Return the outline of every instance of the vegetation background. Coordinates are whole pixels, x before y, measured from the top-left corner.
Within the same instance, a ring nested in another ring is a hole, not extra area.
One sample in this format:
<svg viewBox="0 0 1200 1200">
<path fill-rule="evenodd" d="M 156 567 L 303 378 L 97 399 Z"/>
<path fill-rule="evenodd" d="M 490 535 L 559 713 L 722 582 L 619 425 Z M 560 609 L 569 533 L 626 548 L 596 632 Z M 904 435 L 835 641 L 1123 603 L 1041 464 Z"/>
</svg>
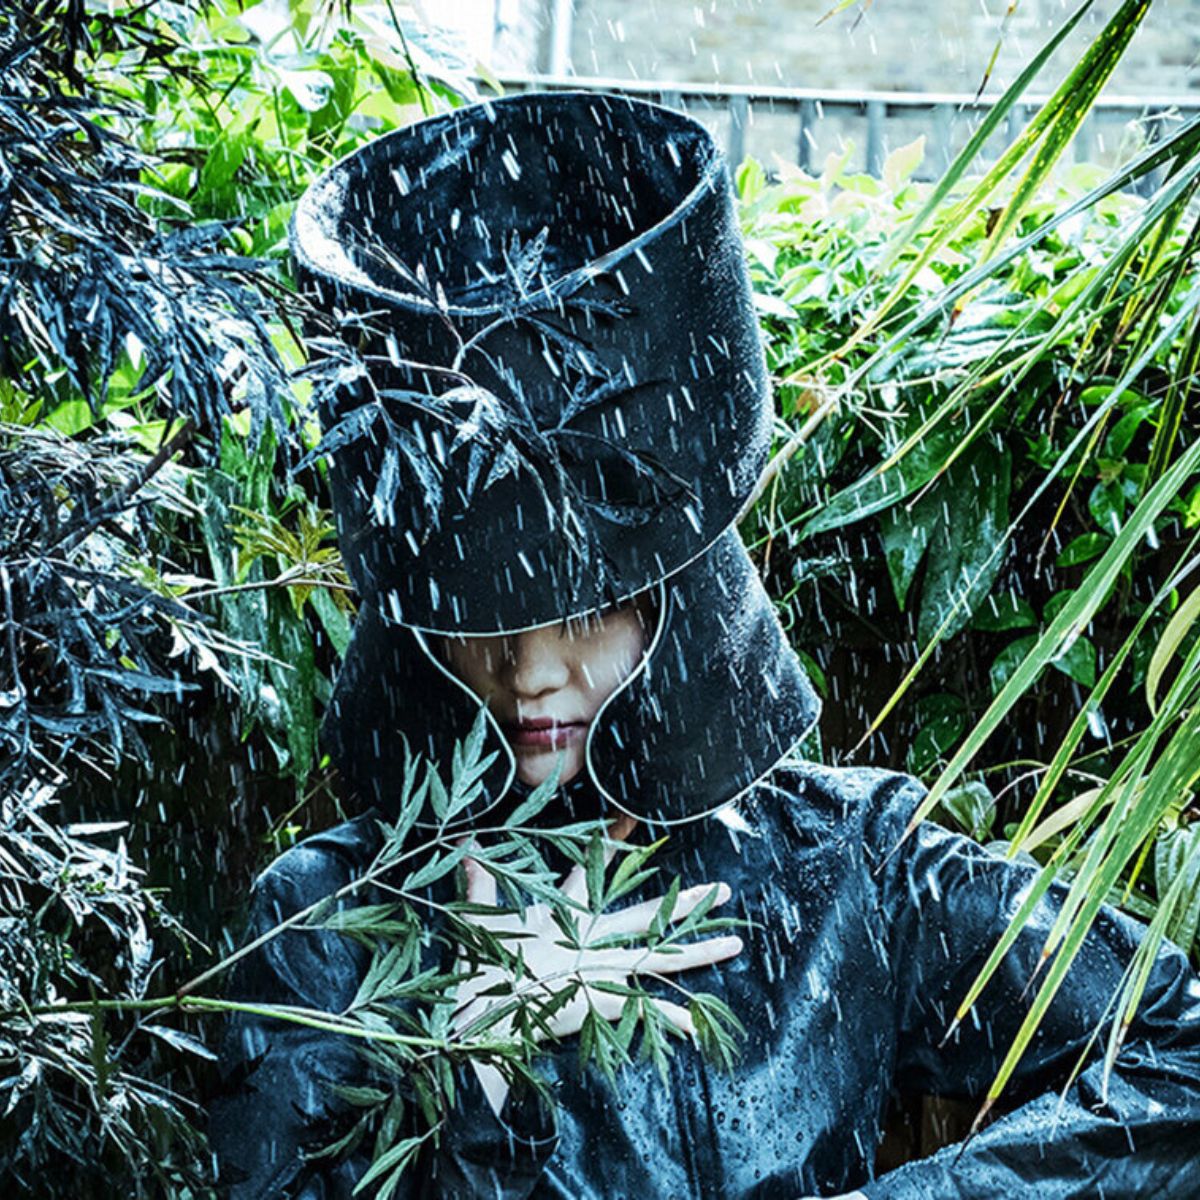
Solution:
<svg viewBox="0 0 1200 1200">
<path fill-rule="evenodd" d="M 5 2 L 0 10 L 0 1164 L 47 1195 L 205 1195 L 208 1164 L 194 1104 L 212 1085 L 211 1019 L 170 1011 L 174 991 L 234 948 L 250 879 L 284 847 L 343 816 L 315 730 L 352 623 L 354 600 L 337 555 L 309 399 L 323 378 L 297 333 L 304 303 L 291 291 L 285 232 L 295 199 L 322 168 L 370 138 L 489 89 L 391 5 L 159 3 Z M 1166 935 L 1200 958 L 1200 824 L 1196 802 L 1200 594 L 1193 580 L 1200 523 L 1200 444 L 1192 395 L 1200 353 L 1197 202 L 1200 126 L 1179 121 L 1114 173 L 1061 157 L 1150 6 L 1122 3 L 1066 79 L 1042 79 L 1034 59 L 939 184 L 914 183 L 921 141 L 892 151 L 880 180 L 849 171 L 849 149 L 812 177 L 780 163 L 739 171 L 742 221 L 779 405 L 777 457 L 742 531 L 826 700 L 825 754 L 912 770 L 932 786 L 927 812 L 1008 853 L 1031 853 L 1073 884 L 1038 996 L 1047 1000 L 1100 902 L 1112 899 L 1152 924 L 1147 953 Z M 974 153 L 1034 79 L 1056 91 L 996 164 L 979 164 Z M 1109 1051 L 1139 993 L 1136 971 L 1115 1008 Z M 169 1022 L 128 1007 L 153 1000 Z M 1033 1036 L 1038 1003 L 1013 1055 Z"/>
</svg>

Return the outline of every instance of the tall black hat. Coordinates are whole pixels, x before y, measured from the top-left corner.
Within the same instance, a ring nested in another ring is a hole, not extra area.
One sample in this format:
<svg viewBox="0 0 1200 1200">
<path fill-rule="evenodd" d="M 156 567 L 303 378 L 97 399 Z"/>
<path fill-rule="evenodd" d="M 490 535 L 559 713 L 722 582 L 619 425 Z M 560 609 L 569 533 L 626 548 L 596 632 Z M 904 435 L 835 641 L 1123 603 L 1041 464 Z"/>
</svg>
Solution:
<svg viewBox="0 0 1200 1200">
<path fill-rule="evenodd" d="M 521 630 L 594 610 L 654 587 L 659 625 L 640 667 L 606 703 L 588 734 L 587 761 L 592 781 L 619 807 L 656 820 L 683 820 L 725 804 L 771 768 L 816 719 L 816 700 L 733 527 L 767 460 L 773 412 L 725 161 L 704 127 L 673 110 L 606 94 L 526 94 L 458 109 L 381 138 L 333 166 L 301 199 L 291 242 L 300 282 L 338 323 L 343 367 L 319 397 L 340 545 L 364 604 L 326 719 L 326 742 L 347 777 L 385 809 L 402 739 L 436 755 L 468 728 L 481 702 L 432 655 L 423 632 L 486 633 Z M 498 800 L 515 775 L 512 753 L 493 723 L 502 750 L 488 791 Z"/>
</svg>

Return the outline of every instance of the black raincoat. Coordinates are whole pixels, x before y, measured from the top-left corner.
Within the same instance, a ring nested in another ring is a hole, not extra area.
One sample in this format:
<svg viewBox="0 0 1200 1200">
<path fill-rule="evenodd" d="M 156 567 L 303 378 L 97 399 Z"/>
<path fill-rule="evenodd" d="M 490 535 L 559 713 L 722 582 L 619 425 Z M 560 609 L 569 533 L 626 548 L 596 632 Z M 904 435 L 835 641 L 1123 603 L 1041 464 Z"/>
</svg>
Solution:
<svg viewBox="0 0 1200 1200">
<path fill-rule="evenodd" d="M 557 1102 L 551 1115 L 533 1099 L 509 1100 L 498 1120 L 470 1069 L 463 1068 L 449 1135 L 414 1168 L 399 1195 L 460 1197 L 805 1197 L 861 1189 L 870 1197 L 1200 1197 L 1200 985 L 1180 951 L 1164 946 L 1110 1078 L 1103 1079 L 1100 1049 L 1090 1042 L 1139 939 L 1137 923 L 1104 909 L 1009 1087 L 1017 1106 L 969 1140 L 875 1179 L 872 1165 L 891 1088 L 977 1098 L 989 1085 L 1028 1007 L 1027 985 L 1062 893 L 1050 891 L 968 1019 L 943 1042 L 956 1006 L 1036 875 L 1036 866 L 1009 861 L 930 822 L 899 842 L 921 787 L 901 774 L 785 761 L 727 810 L 673 827 L 657 858 L 666 879 L 678 873 L 685 885 L 727 881 L 740 914 L 752 922 L 740 957 L 681 976 L 691 989 L 717 992 L 748 1028 L 739 1066 L 729 1075 L 707 1065 L 689 1043 L 677 1046 L 666 1085 L 650 1065 L 624 1069 L 614 1091 L 593 1068 L 580 1072 L 573 1037 L 541 1059 Z M 213 1106 L 213 1142 L 234 1200 L 285 1196 L 316 1200 L 349 1197 L 366 1159 L 302 1161 L 302 1153 L 330 1142 L 349 1117 L 328 1084 L 363 1081 L 364 1064 L 350 1038 L 242 1015 L 228 1028 L 223 1058 L 228 1090 Z M 335 933 L 288 931 L 242 961 L 230 995 L 338 1011 L 349 1004 L 366 965 L 366 951 Z M 254 888 L 250 937 L 343 884 L 367 865 L 378 846 L 378 827 L 370 813 L 304 841 L 270 866 Z M 577 779 L 561 794 L 579 810 L 590 785 Z M 1063 1094 L 1062 1084 L 1085 1053 L 1091 1062 Z"/>
</svg>

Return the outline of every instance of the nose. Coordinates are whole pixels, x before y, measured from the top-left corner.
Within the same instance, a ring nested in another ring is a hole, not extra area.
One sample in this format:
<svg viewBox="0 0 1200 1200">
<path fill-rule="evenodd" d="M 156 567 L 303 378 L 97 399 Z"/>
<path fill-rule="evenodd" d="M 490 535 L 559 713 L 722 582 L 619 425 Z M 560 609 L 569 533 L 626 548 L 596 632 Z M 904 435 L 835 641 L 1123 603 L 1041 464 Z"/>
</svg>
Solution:
<svg viewBox="0 0 1200 1200">
<path fill-rule="evenodd" d="M 548 637 L 546 631 L 540 629 L 522 632 L 511 639 L 506 662 L 507 684 L 514 695 L 519 699 L 529 700 L 566 686 L 570 678 L 570 667 L 565 655 L 562 640 L 553 629 Z"/>
</svg>

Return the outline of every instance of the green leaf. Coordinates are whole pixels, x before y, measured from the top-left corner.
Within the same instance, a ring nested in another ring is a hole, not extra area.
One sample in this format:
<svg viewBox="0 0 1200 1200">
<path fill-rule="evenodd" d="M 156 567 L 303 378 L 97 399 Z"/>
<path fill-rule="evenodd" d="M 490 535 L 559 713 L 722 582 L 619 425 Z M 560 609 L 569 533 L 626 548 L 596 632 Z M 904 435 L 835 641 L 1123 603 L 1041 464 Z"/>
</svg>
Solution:
<svg viewBox="0 0 1200 1200">
<path fill-rule="evenodd" d="M 800 529 L 801 540 L 814 534 L 844 527 L 890 507 L 922 487 L 939 472 L 958 439 L 954 430 L 936 429 L 913 446 L 901 462 L 882 470 L 873 471 L 835 495 Z"/>
<path fill-rule="evenodd" d="M 1054 594 L 1046 601 L 1043 611 L 1043 622 L 1048 625 L 1052 623 L 1065 606 L 1072 601 L 1078 589 L 1064 589 Z"/>
<path fill-rule="evenodd" d="M 56 430 L 65 436 L 72 437 L 90 428 L 94 423 L 94 414 L 91 407 L 85 399 L 67 400 L 53 409 L 43 420 L 44 424 Z"/>
<path fill-rule="evenodd" d="M 1181 891 L 1166 929 L 1166 935 L 1188 954 L 1193 950 L 1200 927 L 1200 822 L 1188 826 L 1174 829 L 1160 835 L 1155 846 L 1155 889 L 1161 901 L 1174 884 Z"/>
<path fill-rule="evenodd" d="M 1087 638 L 1079 637 L 1062 653 L 1051 660 L 1051 666 L 1083 685 L 1090 688 L 1096 684 L 1097 654 L 1095 645 Z"/>
<path fill-rule="evenodd" d="M 631 1044 L 641 1008 L 638 998 L 634 995 L 628 995 L 622 1010 L 621 1017 L 615 1031 L 617 1044 L 621 1047 L 622 1051 L 627 1055 Z"/>
<path fill-rule="evenodd" d="M 993 661 L 989 674 L 993 694 L 998 695 L 1008 684 L 1039 640 L 1037 635 L 1028 635 L 1011 643 L 1001 651 Z"/>
<path fill-rule="evenodd" d="M 472 847 L 465 841 L 444 854 L 433 853 L 426 863 L 406 878 L 404 882 L 405 891 L 415 891 L 427 886 L 453 871 L 467 855 Z"/>
<path fill-rule="evenodd" d="M 413 957 L 410 947 L 400 944 L 390 946 L 385 952 L 374 956 L 350 1006 L 348 1012 L 363 1008 L 389 996 L 410 969 Z"/>
<path fill-rule="evenodd" d="M 287 767 L 294 777 L 302 780 L 311 770 L 317 751 L 316 681 L 317 677 L 313 642 L 306 626 L 297 618 L 289 600 L 277 589 L 267 596 L 267 649 L 275 661 L 268 662 L 267 668 L 280 708 L 280 719 L 287 746 Z"/>
<path fill-rule="evenodd" d="M 351 637 L 351 625 L 350 618 L 335 602 L 326 588 L 316 586 L 309 595 L 309 599 L 333 648 L 339 659 L 343 659 Z"/>
<path fill-rule="evenodd" d="M 933 511 L 931 505 L 919 502 L 913 506 L 897 504 L 880 514 L 879 525 L 889 574 L 898 606 L 903 610 L 910 586 L 928 547 L 931 534 L 930 517 Z"/>
<path fill-rule="evenodd" d="M 675 877 L 663 897 L 655 914 L 649 926 L 649 932 L 653 938 L 658 939 L 664 938 L 677 904 L 681 888 L 680 877 Z"/>
<path fill-rule="evenodd" d="M 890 152 L 885 159 L 882 171 L 882 178 L 889 191 L 896 192 L 906 183 L 923 161 L 925 150 L 925 135 L 921 134 L 911 142 Z"/>
<path fill-rule="evenodd" d="M 1076 714 L 1066 735 L 1056 750 L 1034 797 L 1011 838 L 1010 857 L 1023 848 L 1035 827 L 1043 828 L 1052 818 L 1037 825 L 1044 808 L 1067 773 L 1079 744 L 1093 723 L 1102 720 L 1102 704 L 1126 661 L 1141 643 L 1142 634 L 1174 588 L 1174 580 L 1168 580 L 1147 603 L 1134 626 L 1120 647 L 1112 654 L 1097 685 Z"/>
<path fill-rule="evenodd" d="M 696 1033 L 697 1042 L 705 1058 L 719 1069 L 732 1072 L 740 1056 L 739 1039 L 745 1036 L 745 1028 L 725 1002 L 710 993 L 696 993 L 691 998 L 688 1007 Z"/>
<path fill-rule="evenodd" d="M 553 799 L 557 791 L 559 777 L 561 773 L 561 759 L 556 758 L 551 775 L 541 783 L 537 785 L 527 798 L 518 806 L 504 823 L 506 828 L 517 828 L 526 824 L 543 811 Z"/>
<path fill-rule="evenodd" d="M 602 904 L 604 892 L 605 854 L 605 841 L 602 835 L 597 832 L 592 838 L 588 845 L 585 861 L 585 873 L 589 908 L 594 912 L 599 910 Z"/>
<path fill-rule="evenodd" d="M 673 1034 L 680 1034 L 663 1016 L 650 997 L 645 997 L 641 1002 L 642 1033 L 638 1055 L 639 1062 L 652 1061 L 663 1083 L 667 1082 L 669 1058 L 673 1052 L 668 1039 Z"/>
<path fill-rule="evenodd" d="M 1103 533 L 1111 535 L 1118 533 L 1127 511 L 1128 498 L 1122 480 L 1117 480 L 1109 483 L 1099 482 L 1093 488 L 1090 494 L 1088 504 L 1090 514 Z"/>
<path fill-rule="evenodd" d="M 1088 406 L 1096 406 L 1108 400 L 1113 395 L 1115 388 L 1111 385 L 1101 384 L 1087 387 L 1080 392 L 1079 403 Z M 1139 392 L 1131 388 L 1126 388 L 1117 397 L 1119 405 L 1125 409 L 1146 405 L 1146 397 Z"/>
<path fill-rule="evenodd" d="M 965 731 L 967 719 L 965 707 L 961 698 L 948 692 L 923 697 L 916 707 L 917 732 L 908 753 L 908 769 L 915 774 L 922 774 L 944 757 Z"/>
<path fill-rule="evenodd" d="M 216 1062 L 218 1056 L 198 1038 L 184 1031 L 167 1026 L 154 1023 L 147 1023 L 141 1028 L 176 1048 L 206 1060 Z"/>
<path fill-rule="evenodd" d="M 444 823 L 447 818 L 449 807 L 449 795 L 435 767 L 431 764 L 428 776 L 429 788 L 429 804 L 435 816 L 439 821 Z"/>
<path fill-rule="evenodd" d="M 1146 700 L 1151 712 L 1158 712 L 1157 696 L 1163 675 L 1182 643 L 1200 621 L 1200 588 L 1196 588 L 1187 597 L 1172 616 L 1160 637 L 1148 666 L 1145 683 Z"/>
<path fill-rule="evenodd" d="M 658 945 L 658 949 L 666 949 L 692 935 L 710 931 L 716 928 L 729 928 L 746 925 L 740 918 L 708 919 L 708 915 L 717 900 L 718 888 L 714 883 L 686 917 L 673 927 L 668 935 L 662 938 Z"/>
<path fill-rule="evenodd" d="M 1028 601 L 1012 592 L 1001 596 L 991 594 L 983 601 L 972 620 L 973 627 L 982 631 L 999 632 L 1033 627 L 1038 624 L 1037 614 Z"/>
<path fill-rule="evenodd" d="M 414 1161 L 428 1135 L 403 1138 L 387 1150 L 375 1157 L 370 1166 L 353 1187 L 352 1195 L 357 1196 L 383 1175 L 393 1172 L 386 1186 L 390 1185 L 390 1190 L 394 1191 L 400 1176 L 406 1167 Z"/>
<path fill-rule="evenodd" d="M 331 1089 L 334 1093 L 349 1103 L 359 1106 L 367 1106 L 380 1105 L 390 1100 L 391 1094 L 376 1087 L 359 1085 L 331 1084 Z"/>
<path fill-rule="evenodd" d="M 1200 524 L 1200 484 L 1197 484 L 1190 492 L 1184 504 L 1184 522 L 1186 528 L 1191 529 Z"/>
<path fill-rule="evenodd" d="M 922 643 L 929 643 L 940 630 L 942 640 L 954 635 L 967 624 L 988 593 L 1004 562 L 1004 552 L 996 553 L 996 547 L 1004 541 L 1008 529 L 1011 476 L 1011 456 L 1006 446 L 998 450 L 982 442 L 977 451 L 957 461 L 933 493 L 940 509 L 935 532 L 931 536 L 918 621 L 918 635 Z"/>
<path fill-rule="evenodd" d="M 320 928 L 353 936 L 376 938 L 397 938 L 408 934 L 413 928 L 410 921 L 398 921 L 390 919 L 401 907 L 397 903 L 381 904 L 354 904 L 336 911 L 321 919 L 315 919 L 319 916 L 315 911 L 303 925 L 307 928 Z"/>
<path fill-rule="evenodd" d="M 1105 534 L 1090 531 L 1075 538 L 1057 555 L 1056 563 L 1062 567 L 1070 567 L 1091 561 L 1104 553 L 1111 543 L 1111 538 Z"/>
<path fill-rule="evenodd" d="M 613 874 L 603 899 L 602 908 L 607 909 L 617 900 L 636 888 L 657 873 L 657 868 L 643 870 L 644 865 L 657 850 L 668 840 L 664 837 L 648 845 L 631 847 L 622 856 Z"/>
<path fill-rule="evenodd" d="M 589 1009 L 585 1014 L 581 1024 L 578 1040 L 578 1058 L 581 1069 L 586 1067 L 593 1055 L 596 1039 L 596 1027 L 600 1020 L 593 1010 Z"/>
<path fill-rule="evenodd" d="M 943 797 L 940 807 L 970 836 L 981 843 L 988 839 L 996 816 L 995 800 L 987 786 L 980 781 L 973 781 L 952 790 Z"/>
<path fill-rule="evenodd" d="M 876 269 L 880 271 L 892 265 L 951 197 L 958 182 L 975 163 L 980 152 L 1060 45 L 1092 6 L 1093 0 L 1086 0 L 1028 62 L 995 104 L 991 105 L 968 141 L 926 197 L 921 209 L 910 221 L 903 223 L 888 241 Z M 953 234 L 961 220 L 980 211 L 999 182 L 1006 179 L 1051 121 L 1056 104 L 1069 89 L 1069 80 L 1035 116 L 984 177 L 958 202 L 949 219 L 943 218 L 931 243 L 927 243 L 900 283 L 879 307 L 883 313 L 893 305 L 909 281 Z M 849 0 L 841 0 L 841 7 L 849 7 Z"/>
<path fill-rule="evenodd" d="M 250 136 L 240 123 L 228 130 L 213 143 L 207 154 L 197 182 L 197 193 L 202 196 L 208 193 L 218 193 L 228 185 L 243 163 L 252 144 Z"/>
<path fill-rule="evenodd" d="M 1137 434 L 1148 422 L 1155 410 L 1154 405 L 1144 404 L 1136 407 L 1122 416 L 1105 439 L 1104 454 L 1106 458 L 1116 460 L 1124 459 L 1134 438 Z"/>
<path fill-rule="evenodd" d="M 400 793 L 399 811 L 395 824 L 377 822 L 385 840 L 380 852 L 380 864 L 395 861 L 404 851 L 407 838 L 423 809 L 430 784 L 430 778 L 434 771 L 432 764 L 425 763 L 426 772 L 420 784 L 416 786 L 416 775 L 422 760 L 413 755 L 405 739 L 404 746 L 405 760 Z"/>
<path fill-rule="evenodd" d="M 1099 563 L 1093 566 L 1078 590 L 1041 637 L 1035 639 L 1024 660 L 1007 678 L 1000 692 L 969 734 L 910 821 L 910 830 L 937 804 L 1020 698 L 1024 696 L 1042 670 L 1091 620 L 1145 534 L 1200 463 L 1200 441 L 1196 441 L 1147 492 Z"/>
</svg>

